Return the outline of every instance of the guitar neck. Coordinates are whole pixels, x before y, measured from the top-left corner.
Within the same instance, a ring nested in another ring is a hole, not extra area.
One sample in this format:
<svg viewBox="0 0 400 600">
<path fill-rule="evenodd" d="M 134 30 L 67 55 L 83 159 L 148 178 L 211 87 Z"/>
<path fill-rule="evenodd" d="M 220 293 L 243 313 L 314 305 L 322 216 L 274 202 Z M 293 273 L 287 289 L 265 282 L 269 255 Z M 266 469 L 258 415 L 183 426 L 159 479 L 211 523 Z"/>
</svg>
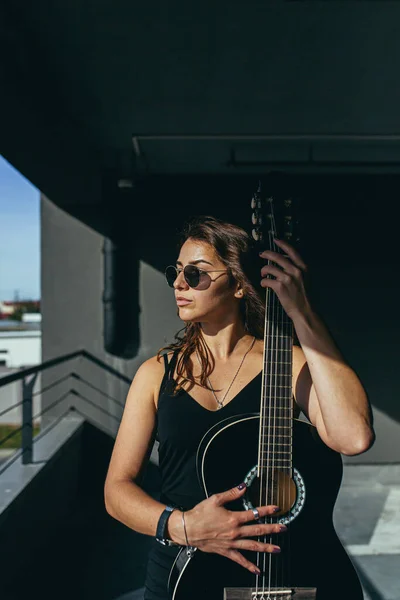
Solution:
<svg viewBox="0 0 400 600">
<path fill-rule="evenodd" d="M 293 325 L 291 320 L 286 314 L 272 289 L 266 288 L 266 303 L 264 337 L 264 353 L 263 376 L 261 398 L 258 469 L 259 475 L 276 470 L 290 473 L 292 468 L 292 426 L 293 408 L 292 399 Z"/>
</svg>

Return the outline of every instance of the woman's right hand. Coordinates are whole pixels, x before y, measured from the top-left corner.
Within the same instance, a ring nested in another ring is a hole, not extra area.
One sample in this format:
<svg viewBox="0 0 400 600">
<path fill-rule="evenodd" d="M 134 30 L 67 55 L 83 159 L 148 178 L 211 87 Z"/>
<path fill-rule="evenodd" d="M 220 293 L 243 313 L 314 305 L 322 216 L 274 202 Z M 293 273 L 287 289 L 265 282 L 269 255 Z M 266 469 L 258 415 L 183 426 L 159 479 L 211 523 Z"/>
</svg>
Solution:
<svg viewBox="0 0 400 600">
<path fill-rule="evenodd" d="M 251 525 L 246 525 L 256 519 L 252 510 L 240 511 L 231 511 L 223 507 L 227 503 L 239 499 L 245 494 L 246 488 L 245 483 L 221 493 L 214 494 L 185 513 L 186 528 L 189 544 L 205 552 L 220 554 L 236 562 L 253 573 L 260 573 L 259 568 L 244 557 L 240 550 L 248 550 L 258 552 L 268 552 L 273 553 L 280 552 L 279 546 L 254 540 L 249 538 L 284 532 L 287 528 L 283 525 L 258 523 Z M 168 524 L 169 537 L 174 541 L 182 545 L 186 545 L 180 511 L 174 511 L 169 519 Z M 257 508 L 260 518 L 270 516 L 276 512 L 278 507 L 270 505 Z"/>
</svg>

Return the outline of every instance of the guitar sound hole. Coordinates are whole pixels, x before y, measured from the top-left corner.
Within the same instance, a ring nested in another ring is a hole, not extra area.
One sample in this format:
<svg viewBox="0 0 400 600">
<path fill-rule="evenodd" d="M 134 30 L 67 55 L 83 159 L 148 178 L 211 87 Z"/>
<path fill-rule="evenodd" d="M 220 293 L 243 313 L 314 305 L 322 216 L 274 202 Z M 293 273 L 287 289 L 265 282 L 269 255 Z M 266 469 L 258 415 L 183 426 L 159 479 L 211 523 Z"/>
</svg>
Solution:
<svg viewBox="0 0 400 600">
<path fill-rule="evenodd" d="M 251 503 L 253 507 L 268 505 L 278 505 L 282 510 L 273 515 L 278 518 L 289 512 L 295 503 L 297 494 L 296 485 L 292 478 L 287 474 L 278 470 L 274 470 L 268 477 L 255 477 L 252 482 L 246 493 L 246 499 Z"/>
</svg>

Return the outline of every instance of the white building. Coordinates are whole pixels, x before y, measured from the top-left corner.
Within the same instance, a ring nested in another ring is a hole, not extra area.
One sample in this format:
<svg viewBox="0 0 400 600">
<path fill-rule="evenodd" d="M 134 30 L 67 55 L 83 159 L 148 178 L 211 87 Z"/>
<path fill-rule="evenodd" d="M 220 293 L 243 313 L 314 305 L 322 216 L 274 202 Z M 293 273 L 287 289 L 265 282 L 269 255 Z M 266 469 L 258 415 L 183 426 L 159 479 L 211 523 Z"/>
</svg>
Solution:
<svg viewBox="0 0 400 600">
<path fill-rule="evenodd" d="M 17 370 L 42 363 L 41 362 L 42 349 L 41 346 L 41 315 L 35 314 L 33 319 L 26 313 L 22 322 L 9 320 L 0 320 L 0 377 L 11 374 Z M 8 407 L 17 403 L 22 399 L 22 383 L 19 381 L 0 388 L 0 413 Z M 18 407 L 0 417 L 0 423 L 17 424 L 21 423 L 21 407 Z M 39 399 L 34 400 L 34 414 L 40 410 L 38 403 Z M 40 379 L 39 375 L 35 385 L 35 389 L 39 389 Z"/>
</svg>

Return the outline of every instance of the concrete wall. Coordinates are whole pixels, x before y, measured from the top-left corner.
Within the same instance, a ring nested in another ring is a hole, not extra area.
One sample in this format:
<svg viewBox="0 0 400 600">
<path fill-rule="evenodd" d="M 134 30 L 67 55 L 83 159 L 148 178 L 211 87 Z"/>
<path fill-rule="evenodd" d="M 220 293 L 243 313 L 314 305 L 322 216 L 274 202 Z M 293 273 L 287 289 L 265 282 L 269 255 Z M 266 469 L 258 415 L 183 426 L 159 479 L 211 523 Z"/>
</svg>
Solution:
<svg viewBox="0 0 400 600">
<path fill-rule="evenodd" d="M 143 260 L 140 261 L 140 300 L 141 312 L 138 317 L 140 322 L 140 349 L 138 355 L 130 360 L 119 358 L 105 352 L 103 338 L 103 237 L 46 199 L 42 197 L 42 285 L 42 306 L 43 360 L 80 349 L 85 349 L 131 379 L 141 363 L 154 354 L 180 326 L 181 322 L 174 316 L 175 304 L 165 285 L 163 275 Z M 69 380 L 59 385 L 47 399 L 43 398 L 43 407 L 66 393 L 72 386 L 89 400 L 87 401 L 71 396 L 49 413 L 53 415 L 62 414 L 70 401 L 95 422 L 99 422 L 111 433 L 116 433 L 122 409 L 112 398 L 123 404 L 128 390 L 128 384 L 106 373 L 102 369 L 86 360 L 75 360 L 43 374 L 44 381 L 53 381 L 72 371 L 78 372 L 83 379 L 98 389 L 99 393 L 90 388 L 84 381 Z"/>
<path fill-rule="evenodd" d="M 395 204 L 390 191 L 398 182 L 392 178 L 379 177 L 321 176 L 297 177 L 296 186 L 303 197 L 301 212 L 304 234 L 301 253 L 310 267 L 312 300 L 326 321 L 345 356 L 364 382 L 375 410 L 377 442 L 369 452 L 349 461 L 374 462 L 400 462 L 400 419 L 396 351 L 399 326 L 395 318 L 399 285 L 396 277 L 395 222 L 390 218 Z M 42 197 L 42 275 L 43 359 L 84 348 L 131 378 L 142 361 L 155 353 L 181 326 L 171 292 L 164 282 L 162 273 L 165 266 L 176 259 L 174 235 L 189 214 L 213 214 L 249 228 L 249 202 L 255 183 L 255 177 L 151 179 L 138 189 L 124 217 L 130 225 L 139 252 L 132 260 L 140 258 L 139 303 L 140 350 L 137 356 L 129 360 L 107 355 L 103 348 L 102 294 L 103 290 L 102 236 L 64 212 L 47 199 Z M 72 383 L 84 396 L 112 415 L 108 416 L 84 400 L 74 397 L 69 398 L 79 409 L 112 432 L 116 432 L 122 408 L 103 394 L 124 402 L 128 386 L 94 365 L 82 361 L 77 368 L 80 374 L 101 391 L 95 391 L 82 382 Z M 46 374 L 47 381 L 65 372 L 68 365 Z M 54 389 L 48 402 L 56 397 Z M 57 394 L 69 387 L 64 385 Z"/>
</svg>

